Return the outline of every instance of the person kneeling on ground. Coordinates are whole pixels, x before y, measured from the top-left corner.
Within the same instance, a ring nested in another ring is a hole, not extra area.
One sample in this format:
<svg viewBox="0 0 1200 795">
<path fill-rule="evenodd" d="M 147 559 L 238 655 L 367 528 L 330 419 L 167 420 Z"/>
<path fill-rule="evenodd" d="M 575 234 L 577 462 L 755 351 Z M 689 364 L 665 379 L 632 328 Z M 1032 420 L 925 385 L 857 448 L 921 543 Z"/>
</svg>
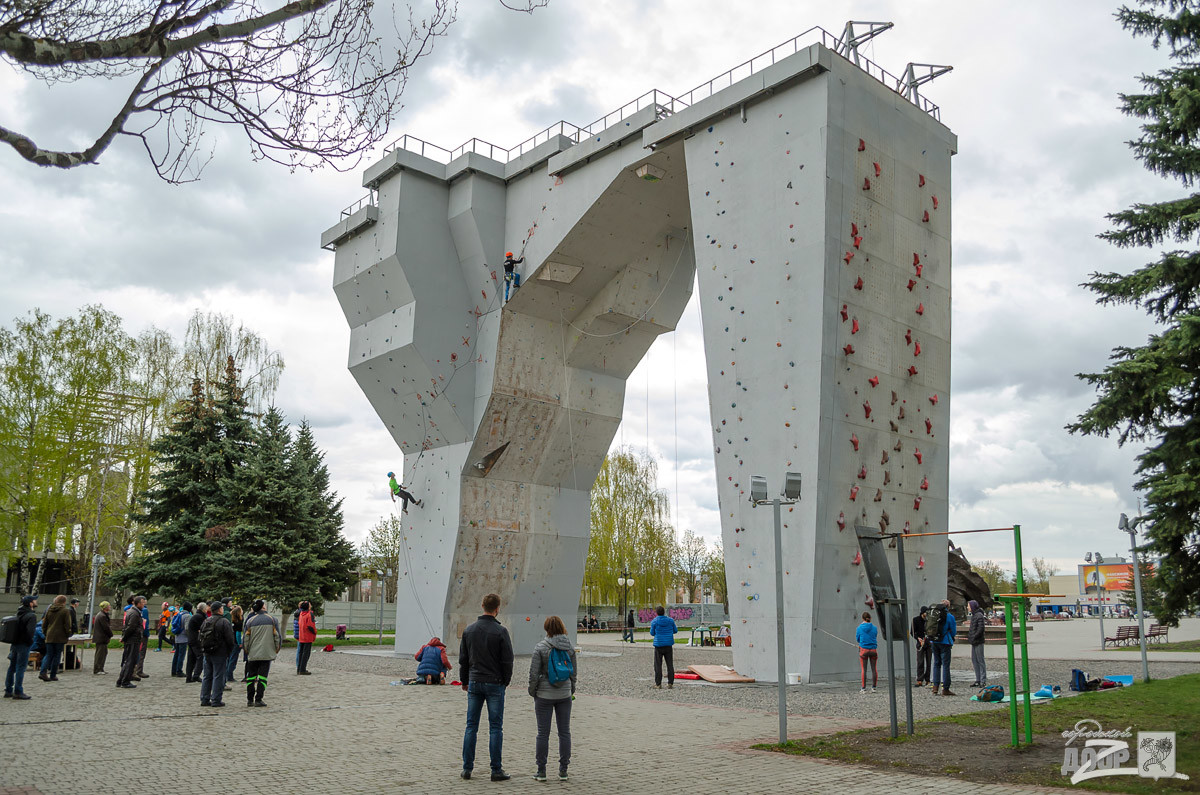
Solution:
<svg viewBox="0 0 1200 795">
<path fill-rule="evenodd" d="M 445 672 L 452 668 L 448 658 L 446 648 L 439 638 L 435 636 L 414 654 L 414 659 L 418 660 L 417 676 L 423 678 L 425 684 L 445 684 Z"/>
<path fill-rule="evenodd" d="M 247 656 L 247 661 L 244 667 L 247 681 L 247 706 L 266 707 L 263 699 L 271 663 L 277 656 L 282 646 L 283 636 L 278 623 L 265 609 L 265 600 L 259 599 L 253 603 L 251 616 L 244 621 L 242 642 Z"/>
</svg>

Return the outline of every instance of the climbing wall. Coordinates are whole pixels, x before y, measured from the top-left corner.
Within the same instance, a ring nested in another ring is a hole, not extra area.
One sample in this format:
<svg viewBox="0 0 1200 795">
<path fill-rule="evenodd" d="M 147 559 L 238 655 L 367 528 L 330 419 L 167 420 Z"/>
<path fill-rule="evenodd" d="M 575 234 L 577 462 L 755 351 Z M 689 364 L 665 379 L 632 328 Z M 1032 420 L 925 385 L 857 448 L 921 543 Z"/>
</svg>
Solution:
<svg viewBox="0 0 1200 795">
<path fill-rule="evenodd" d="M 735 645 L 735 668 L 760 679 L 776 678 L 774 528 L 769 508 L 753 508 L 748 501 L 750 475 L 761 474 L 778 490 L 785 470 L 802 473 L 804 498 L 782 515 L 788 669 L 814 681 L 849 678 L 858 670 L 851 642 L 860 612 L 873 608 L 853 527 L 865 523 L 892 533 L 946 528 L 949 355 L 949 162 L 955 143 L 946 128 L 838 57 L 820 75 L 762 96 L 739 113 L 709 120 L 686 141 L 709 382 L 718 491 L 734 628 L 746 641 Z M 914 538 L 905 548 L 914 603 L 941 598 L 945 582 L 945 542 Z"/>
</svg>

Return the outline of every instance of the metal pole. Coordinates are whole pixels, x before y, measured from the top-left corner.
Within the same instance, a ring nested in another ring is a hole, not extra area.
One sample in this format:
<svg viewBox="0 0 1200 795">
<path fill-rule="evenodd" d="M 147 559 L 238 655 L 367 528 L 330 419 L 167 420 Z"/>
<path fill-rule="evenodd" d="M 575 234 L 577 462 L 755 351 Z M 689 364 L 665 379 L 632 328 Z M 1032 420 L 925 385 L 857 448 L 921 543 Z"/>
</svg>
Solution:
<svg viewBox="0 0 1200 795">
<path fill-rule="evenodd" d="M 103 558 L 98 554 L 94 554 L 92 560 L 92 569 L 89 590 L 88 615 L 89 621 L 94 620 L 94 609 L 95 593 L 97 585 L 98 573 Z M 84 629 L 83 634 L 92 634 L 90 625 Z M 1139 603 L 1139 613 L 1140 611 L 1140 601 Z"/>
<path fill-rule="evenodd" d="M 384 591 L 384 583 L 382 578 L 376 581 L 379 585 L 379 615 L 378 613 L 379 626 L 378 645 L 382 646 L 383 626 L 383 613 Z"/>
<path fill-rule="evenodd" d="M 890 600 L 885 600 L 881 602 L 883 608 L 880 612 L 881 623 L 883 631 L 882 635 L 887 647 L 887 670 L 889 690 L 889 707 L 891 738 L 896 739 L 898 735 L 897 706 L 895 687 L 894 655 L 891 634 L 891 628 L 888 621 L 891 604 Z M 865 665 L 863 669 L 864 683 L 865 688 Z"/>
<path fill-rule="evenodd" d="M 1017 748 L 1020 744 L 1018 730 L 1017 705 L 1017 684 L 1013 639 L 1012 602 L 1008 599 L 1001 597 L 1000 600 L 1004 606 L 1005 614 L 1006 640 L 1008 663 L 1008 670 L 1010 705 L 1011 746 Z"/>
<path fill-rule="evenodd" d="M 784 597 L 783 574 L 781 516 L 781 499 L 777 497 L 773 500 L 774 516 L 775 565 L 776 593 L 777 637 L 777 661 L 779 729 L 779 743 L 787 742 L 786 667 L 784 618 Z"/>
<path fill-rule="evenodd" d="M 1097 553 L 1095 566 L 1096 570 L 1096 584 L 1099 607 L 1099 614 L 1100 635 L 1102 642 L 1102 651 L 1105 647 L 1104 616 L 1103 591 L 1101 587 L 1100 557 Z"/>
<path fill-rule="evenodd" d="M 1139 636 L 1144 682 L 1149 682 L 1150 678 L 1148 670 L 1147 651 L 1144 623 L 1142 595 L 1140 575 L 1140 564 L 1135 537 L 1136 527 L 1131 525 L 1128 531 L 1130 536 L 1131 550 L 1133 563 L 1137 614 L 1139 630 Z"/>
<path fill-rule="evenodd" d="M 1027 631 L 1024 597 L 1018 602 L 1020 609 L 1018 615 L 1020 628 L 1022 651 L 1022 678 L 1023 684 L 1022 693 L 1025 727 L 1026 742 L 1032 745 L 1032 721 L 1028 656 L 1027 645 Z M 1015 548 L 1017 593 L 1026 594 L 1023 572 L 1023 565 L 1020 530 L 1020 525 L 1014 524 L 1013 528 Z"/>
<path fill-rule="evenodd" d="M 904 540 L 901 534 L 897 539 L 897 554 L 902 621 L 902 633 L 905 637 L 903 646 L 904 650 L 904 669 L 905 681 L 904 690 L 906 698 L 906 733 L 911 736 L 914 732 L 914 719 L 912 697 L 911 649 L 908 644 L 907 635 L 910 620 L 907 608 L 908 596 L 905 571 Z"/>
</svg>

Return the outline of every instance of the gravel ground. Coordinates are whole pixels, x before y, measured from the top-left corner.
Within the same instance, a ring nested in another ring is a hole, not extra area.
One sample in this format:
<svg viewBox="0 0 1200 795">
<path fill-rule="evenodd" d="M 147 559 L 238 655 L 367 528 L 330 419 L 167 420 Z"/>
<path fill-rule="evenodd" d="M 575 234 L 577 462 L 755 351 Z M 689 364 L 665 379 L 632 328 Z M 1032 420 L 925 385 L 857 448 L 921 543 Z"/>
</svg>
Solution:
<svg viewBox="0 0 1200 795">
<path fill-rule="evenodd" d="M 723 685 L 678 680 L 673 690 L 653 688 L 653 652 L 647 644 L 639 644 L 631 650 L 616 646 L 583 647 L 579 656 L 578 697 L 592 694 L 774 712 L 778 703 L 775 684 Z M 882 677 L 878 693 L 860 694 L 858 682 L 801 685 L 788 687 L 788 713 L 887 721 L 889 716 L 887 692 Z M 978 710 L 1004 708 L 997 705 L 969 701 L 974 691 L 964 686 L 974 680 L 968 657 L 954 659 L 950 675 L 957 697 L 936 697 L 927 689 L 913 690 L 914 715 L 916 719 Z M 1030 660 L 1030 682 L 1035 689 L 1045 684 L 1059 684 L 1066 693 L 1072 667 L 1081 667 L 1092 676 L 1130 674 L 1140 679 L 1141 662 L 1076 662 L 1049 660 Z M 314 652 L 310 667 L 373 673 L 398 679 L 415 676 L 416 662 L 410 657 L 384 657 Z M 729 664 L 732 656 L 726 651 L 676 646 L 674 657 L 677 670 L 682 671 L 690 664 Z M 1200 664 L 1149 662 L 1151 677 L 1164 678 L 1200 671 Z M 1007 670 L 1000 661 L 988 660 L 990 683 L 1007 686 Z M 516 657 L 514 682 L 522 687 L 529 667 L 528 655 Z M 902 691 L 898 691 L 898 713 L 903 720 L 904 702 Z"/>
</svg>

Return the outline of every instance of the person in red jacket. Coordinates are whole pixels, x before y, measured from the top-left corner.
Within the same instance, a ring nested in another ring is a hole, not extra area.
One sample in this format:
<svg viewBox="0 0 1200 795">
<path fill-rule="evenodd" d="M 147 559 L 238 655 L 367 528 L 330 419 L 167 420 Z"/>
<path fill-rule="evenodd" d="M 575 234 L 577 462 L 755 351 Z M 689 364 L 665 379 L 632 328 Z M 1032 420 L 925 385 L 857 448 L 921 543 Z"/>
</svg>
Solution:
<svg viewBox="0 0 1200 795">
<path fill-rule="evenodd" d="M 300 614 L 298 620 L 299 633 L 298 640 L 297 675 L 310 675 L 307 667 L 313 643 L 315 642 L 317 629 L 309 601 L 302 601 L 300 605 Z"/>
</svg>

